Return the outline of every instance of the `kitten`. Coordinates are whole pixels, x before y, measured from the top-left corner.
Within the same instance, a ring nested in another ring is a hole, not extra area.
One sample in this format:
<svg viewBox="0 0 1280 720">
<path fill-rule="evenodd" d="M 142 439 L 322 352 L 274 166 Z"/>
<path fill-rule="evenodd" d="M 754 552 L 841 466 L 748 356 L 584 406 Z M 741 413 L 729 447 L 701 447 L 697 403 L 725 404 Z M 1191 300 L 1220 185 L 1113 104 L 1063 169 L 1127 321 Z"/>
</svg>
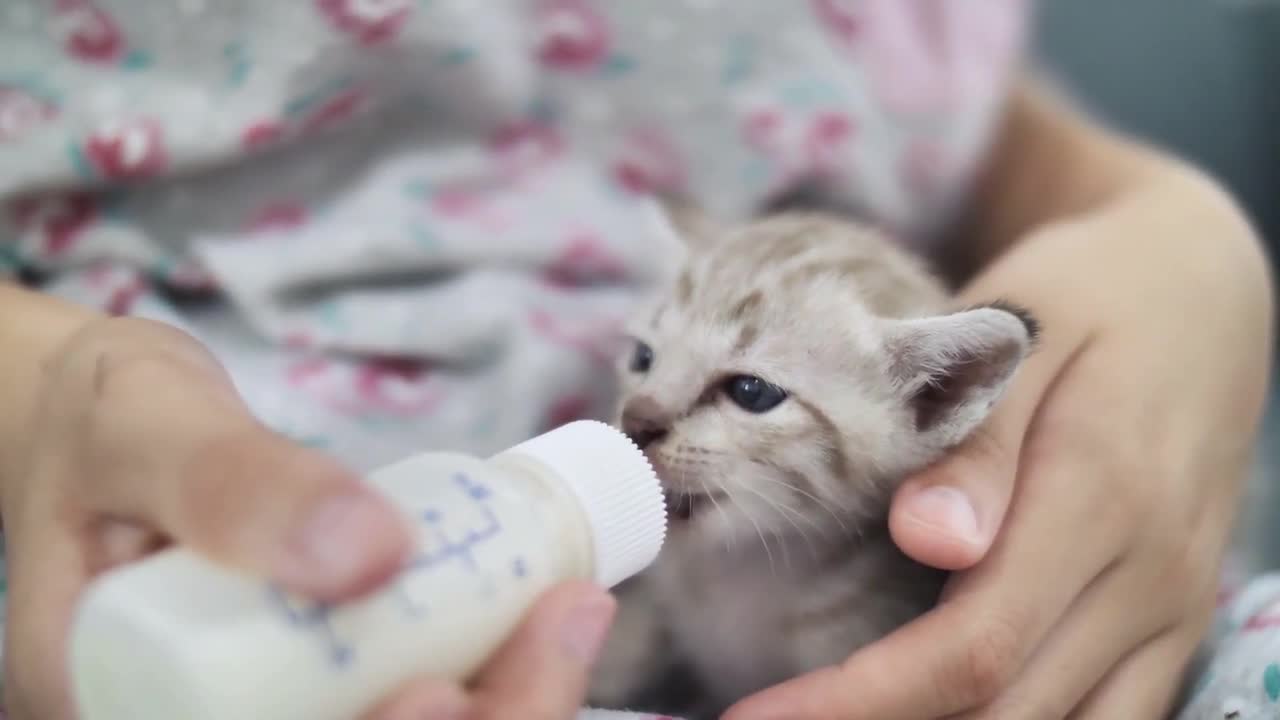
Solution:
<svg viewBox="0 0 1280 720">
<path fill-rule="evenodd" d="M 828 215 L 788 212 L 725 229 L 687 212 L 678 224 L 688 247 L 683 267 L 657 303 L 636 318 L 634 352 L 623 363 L 619 425 L 645 451 L 664 483 L 671 523 L 667 544 L 653 567 L 619 589 L 621 609 L 592 684 L 591 704 L 698 715 L 716 713 L 753 692 L 818 667 L 830 665 L 932 607 L 946 574 L 914 563 L 898 551 L 887 534 L 887 506 L 897 482 L 934 461 L 979 428 L 1033 344 L 1038 328 L 1028 313 L 1002 304 L 951 313 L 949 292 L 915 259 L 872 230 Z"/>
</svg>

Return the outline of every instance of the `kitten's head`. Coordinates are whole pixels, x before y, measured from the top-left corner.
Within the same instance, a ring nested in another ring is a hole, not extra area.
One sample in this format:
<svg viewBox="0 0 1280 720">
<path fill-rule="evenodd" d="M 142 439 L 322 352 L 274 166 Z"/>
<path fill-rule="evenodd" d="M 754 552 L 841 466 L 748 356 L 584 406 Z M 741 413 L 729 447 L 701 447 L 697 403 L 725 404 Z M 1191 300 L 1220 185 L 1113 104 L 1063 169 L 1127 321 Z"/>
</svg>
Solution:
<svg viewBox="0 0 1280 720">
<path fill-rule="evenodd" d="M 618 423 L 646 452 L 665 484 L 675 534 L 729 541 L 734 535 L 837 530 L 880 518 L 895 483 L 967 437 L 983 421 L 1033 344 L 1036 328 L 1028 313 L 1000 304 L 947 313 L 947 292 L 916 261 L 879 235 L 844 221 L 817 215 L 780 215 L 729 230 L 685 224 L 689 247 L 684 266 L 665 293 L 630 325 L 635 347 L 623 361 Z"/>
</svg>

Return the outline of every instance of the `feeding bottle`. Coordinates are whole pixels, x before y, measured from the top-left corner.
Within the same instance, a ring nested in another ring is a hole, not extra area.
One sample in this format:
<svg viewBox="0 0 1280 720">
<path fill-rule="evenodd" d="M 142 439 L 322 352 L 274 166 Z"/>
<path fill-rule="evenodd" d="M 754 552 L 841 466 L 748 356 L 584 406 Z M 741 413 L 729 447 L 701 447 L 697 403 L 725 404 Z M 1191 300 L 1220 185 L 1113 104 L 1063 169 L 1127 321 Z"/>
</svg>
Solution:
<svg viewBox="0 0 1280 720">
<path fill-rule="evenodd" d="M 407 680 L 423 675 L 462 680 L 474 673 L 510 633 L 542 591 L 563 580 L 582 577 L 610 587 L 645 568 L 656 558 L 666 531 L 666 515 L 659 482 L 642 453 L 623 434 L 603 423 L 584 421 L 566 425 L 485 460 L 453 453 L 426 453 L 377 470 L 367 480 L 403 510 L 416 530 L 416 552 L 401 573 L 383 589 L 349 604 L 333 606 L 290 595 L 262 580 L 218 565 L 186 549 L 172 549 L 101 576 L 87 591 L 74 622 L 71 643 L 72 681 L 80 718 L 89 720 L 350 720 L 369 710 Z"/>
</svg>

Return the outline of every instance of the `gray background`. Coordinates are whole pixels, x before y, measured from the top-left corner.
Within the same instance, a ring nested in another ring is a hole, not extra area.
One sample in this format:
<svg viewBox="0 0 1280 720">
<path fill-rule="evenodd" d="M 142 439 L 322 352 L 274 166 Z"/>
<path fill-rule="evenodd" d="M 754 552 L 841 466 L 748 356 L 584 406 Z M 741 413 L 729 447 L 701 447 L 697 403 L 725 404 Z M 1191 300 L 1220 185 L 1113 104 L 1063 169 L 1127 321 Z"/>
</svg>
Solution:
<svg viewBox="0 0 1280 720">
<path fill-rule="evenodd" d="M 1139 133 L 1191 157 L 1226 181 L 1246 204 L 1274 246 L 1280 234 L 1280 0 L 1041 0 L 1037 46 L 1044 62 L 1096 110 L 1118 126 Z"/>
</svg>

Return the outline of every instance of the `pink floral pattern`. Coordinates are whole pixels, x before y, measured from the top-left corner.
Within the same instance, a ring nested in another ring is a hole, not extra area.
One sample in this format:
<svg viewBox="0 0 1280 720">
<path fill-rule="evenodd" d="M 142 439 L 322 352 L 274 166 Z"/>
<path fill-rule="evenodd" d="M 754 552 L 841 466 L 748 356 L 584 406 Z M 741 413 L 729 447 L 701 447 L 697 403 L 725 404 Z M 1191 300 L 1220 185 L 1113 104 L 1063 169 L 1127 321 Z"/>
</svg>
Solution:
<svg viewBox="0 0 1280 720">
<path fill-rule="evenodd" d="M 541 309 L 532 309 L 527 316 L 527 321 L 536 334 L 551 343 L 571 349 L 585 357 L 598 367 L 611 368 L 621 348 L 623 322 L 620 318 L 580 324 L 570 323 L 551 312 Z"/>
<path fill-rule="evenodd" d="M 840 174 L 841 168 L 847 166 L 856 136 L 856 127 L 852 118 L 844 113 L 828 110 L 809 111 L 792 109 L 778 105 L 762 107 L 747 113 L 743 121 L 743 136 L 746 143 L 771 161 L 777 170 L 775 184 L 783 188 L 801 180 L 831 178 Z"/>
<path fill-rule="evenodd" d="M 850 51 L 855 50 L 864 33 L 865 23 L 858 7 L 860 3 L 847 0 L 811 0 L 815 15 L 821 24 L 840 47 Z"/>
<path fill-rule="evenodd" d="M 147 284 L 141 274 L 135 270 L 105 263 L 92 266 L 86 274 L 87 284 L 97 299 L 98 305 L 104 313 L 114 316 L 129 315 L 134 309 L 138 301 L 147 292 Z"/>
<path fill-rule="evenodd" d="M 82 234 L 100 218 L 99 204 L 95 196 L 86 192 L 73 192 L 68 194 L 23 198 L 13 202 L 12 215 L 15 225 L 22 231 L 38 233 L 41 240 L 41 256 L 46 259 L 54 259 L 65 255 L 75 244 Z"/>
<path fill-rule="evenodd" d="M 588 70 L 598 67 L 608 59 L 612 43 L 611 33 L 606 19 L 590 0 L 542 0 L 538 5 L 536 16 L 538 39 L 538 56 L 544 65 L 561 70 Z"/>
<path fill-rule="evenodd" d="M 17 87 L 0 84 L 0 143 L 16 141 L 49 122 L 59 114 L 59 108 L 52 102 Z"/>
<path fill-rule="evenodd" d="M 146 287 L 140 278 L 135 278 L 132 282 L 113 288 L 104 303 L 103 310 L 108 314 L 114 316 L 125 316 L 130 314 L 138 300 L 145 292 Z"/>
<path fill-rule="evenodd" d="M 69 55 L 83 62 L 99 64 L 111 64 L 119 61 L 126 53 L 126 41 L 122 31 L 114 18 L 91 0 L 55 0 L 54 5 L 55 30 L 63 40 L 64 48 Z"/>
<path fill-rule="evenodd" d="M 293 200 L 271 202 L 254 212 L 246 224 L 246 229 L 252 232 L 259 232 L 271 230 L 296 228 L 306 223 L 307 218 L 307 207 L 299 201 Z"/>
<path fill-rule="evenodd" d="M 428 202 L 433 212 L 443 219 L 468 224 L 482 231 L 494 233 L 508 232 L 513 226 L 514 220 L 509 213 L 502 209 L 489 195 L 460 188 L 443 188 L 430 195 Z"/>
<path fill-rule="evenodd" d="M 414 11 L 412 0 L 316 0 L 316 6 L 333 27 L 351 37 L 363 45 L 374 45 L 394 40 Z"/>
<path fill-rule="evenodd" d="M 686 182 L 686 173 L 683 159 L 674 144 L 661 132 L 647 128 L 632 131 L 625 136 L 619 154 L 613 165 L 614 178 L 625 188 L 638 194 L 648 194 L 674 192 L 684 189 Z"/>
<path fill-rule="evenodd" d="M 545 281 L 554 287 L 567 288 L 588 283 L 615 283 L 624 280 L 627 274 L 627 264 L 610 252 L 600 236 L 592 231 L 581 231 L 570 235 L 563 247 L 544 274 Z"/>
<path fill-rule="evenodd" d="M 369 92 L 363 87 L 349 87 L 338 91 L 305 114 L 290 120 L 274 119 L 260 119 L 246 126 L 240 133 L 240 147 L 247 152 L 257 151 L 306 134 L 327 130 L 340 125 L 371 108 L 372 104 Z"/>
<path fill-rule="evenodd" d="M 281 341 L 284 347 L 290 350 L 304 350 L 315 347 L 316 343 L 315 337 L 308 331 L 304 329 L 300 329 L 287 332 L 283 334 Z"/>
<path fill-rule="evenodd" d="M 84 146 L 85 155 L 95 171 L 103 178 L 115 180 L 139 179 L 161 174 L 169 163 L 161 124 L 155 120 L 143 119 L 119 125 L 105 127 L 90 135 Z"/>
<path fill-rule="evenodd" d="M 246 127 L 241 134 L 241 148 L 246 151 L 254 151 L 279 142 L 284 137 L 286 128 L 283 123 L 277 120 L 260 120 Z"/>
<path fill-rule="evenodd" d="M 1254 632 L 1270 628 L 1280 627 L 1280 601 L 1276 601 L 1268 605 L 1261 610 L 1250 617 L 1243 626 L 1242 630 L 1246 632 Z"/>
<path fill-rule="evenodd" d="M 335 95 L 321 105 L 303 121 L 301 128 L 302 132 L 309 132 L 327 129 L 346 121 L 368 108 L 369 99 L 368 94 L 361 88 L 349 88 Z"/>
<path fill-rule="evenodd" d="M 189 259 L 183 259 L 178 261 L 170 268 L 162 274 L 163 282 L 171 287 L 190 292 L 199 293 L 206 293 L 214 291 L 218 288 L 217 280 L 202 266 L 196 261 Z"/>
<path fill-rule="evenodd" d="M 490 142 L 490 147 L 496 163 L 504 174 L 513 179 L 536 172 L 561 158 L 565 152 L 565 140 L 553 127 L 533 121 L 522 121 L 505 126 L 495 133 Z"/>
<path fill-rule="evenodd" d="M 287 378 L 292 385 L 340 412 L 355 416 L 371 415 L 414 416 L 428 414 L 442 401 L 442 391 L 427 361 L 397 358 L 379 358 L 351 363 L 343 363 L 320 357 L 313 357 L 294 363 L 287 372 Z"/>
<path fill-rule="evenodd" d="M 991 91 L 1004 77 L 995 70 L 1003 65 L 999 59 L 1012 56 L 1011 49 L 1022 40 L 1023 0 L 989 0 L 959 12 L 945 3 L 892 0 L 812 0 L 814 16 L 825 29 L 833 44 L 858 62 L 868 73 L 875 96 L 886 109 L 896 114 L 944 114 L 957 111 L 967 101 Z"/>
</svg>

